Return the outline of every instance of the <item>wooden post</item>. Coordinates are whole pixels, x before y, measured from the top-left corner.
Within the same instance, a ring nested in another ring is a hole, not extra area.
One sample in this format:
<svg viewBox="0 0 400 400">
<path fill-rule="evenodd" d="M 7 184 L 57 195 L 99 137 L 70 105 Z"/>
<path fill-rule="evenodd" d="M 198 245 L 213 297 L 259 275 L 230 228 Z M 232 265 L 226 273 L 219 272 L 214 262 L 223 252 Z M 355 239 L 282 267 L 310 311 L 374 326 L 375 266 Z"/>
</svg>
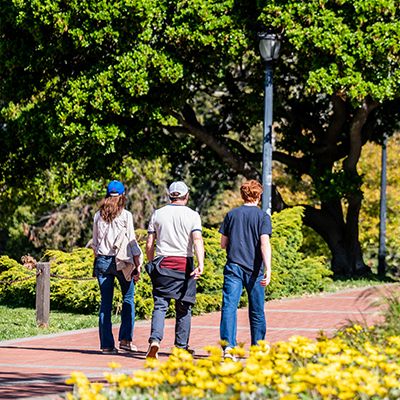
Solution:
<svg viewBox="0 0 400 400">
<path fill-rule="evenodd" d="M 49 328 L 50 298 L 50 263 L 46 262 L 47 263 L 36 263 L 38 273 L 40 270 L 40 274 L 37 276 L 36 285 L 36 321 L 38 326 L 42 328 Z"/>
</svg>

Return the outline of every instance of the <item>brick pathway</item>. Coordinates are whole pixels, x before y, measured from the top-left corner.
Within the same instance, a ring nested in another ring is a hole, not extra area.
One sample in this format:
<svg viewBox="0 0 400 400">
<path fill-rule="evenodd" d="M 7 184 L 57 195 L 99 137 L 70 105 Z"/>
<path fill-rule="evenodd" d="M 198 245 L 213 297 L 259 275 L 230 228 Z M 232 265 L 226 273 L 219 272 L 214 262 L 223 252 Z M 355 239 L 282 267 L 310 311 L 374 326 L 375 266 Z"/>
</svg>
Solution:
<svg viewBox="0 0 400 400">
<path fill-rule="evenodd" d="M 109 371 L 108 363 L 115 360 L 121 364 L 121 368 L 118 372 L 129 373 L 143 367 L 150 329 L 150 321 L 137 321 L 135 325 L 134 342 L 138 349 L 137 353 L 129 353 L 121 350 L 118 355 L 104 355 L 100 353 L 97 328 L 6 341 L 0 342 L 0 399 L 32 399 L 50 400 L 57 397 L 51 394 L 71 391 L 72 388 L 64 383 L 72 371 L 82 371 L 88 378 L 101 379 L 104 371 Z M 298 299 L 267 302 L 264 310 L 267 318 L 267 340 L 271 343 L 285 341 L 293 335 L 301 335 L 314 340 L 321 329 L 328 335 L 341 326 L 349 319 L 361 321 L 365 319 L 370 325 L 377 319 L 376 312 L 368 307 L 373 298 L 363 299 L 364 288 L 351 290 Z M 215 313 L 193 317 L 190 345 L 196 351 L 196 355 L 207 355 L 202 347 L 206 345 L 218 345 L 220 313 Z M 246 349 L 250 341 L 250 336 L 247 309 L 239 309 L 238 314 L 238 342 L 245 342 Z M 166 360 L 173 346 L 174 332 L 174 320 L 167 320 L 164 339 L 161 345 L 160 360 Z M 114 327 L 114 335 L 117 339 L 118 326 Z"/>
</svg>

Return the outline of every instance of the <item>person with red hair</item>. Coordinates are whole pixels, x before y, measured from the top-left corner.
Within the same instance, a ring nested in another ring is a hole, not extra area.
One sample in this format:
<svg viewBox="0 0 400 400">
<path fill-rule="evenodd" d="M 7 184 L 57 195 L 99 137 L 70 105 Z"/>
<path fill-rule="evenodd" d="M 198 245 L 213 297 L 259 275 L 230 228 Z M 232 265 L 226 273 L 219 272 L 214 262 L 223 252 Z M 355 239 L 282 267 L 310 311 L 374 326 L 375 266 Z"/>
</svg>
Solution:
<svg viewBox="0 0 400 400">
<path fill-rule="evenodd" d="M 243 289 L 246 289 L 249 302 L 249 315 L 251 335 L 251 345 L 257 345 L 259 340 L 265 340 L 266 328 L 266 323 L 264 311 L 265 295 L 265 287 L 270 283 L 271 275 L 271 254 L 270 237 L 272 233 L 271 220 L 270 216 L 258 207 L 263 189 L 262 185 L 254 179 L 241 184 L 240 191 L 244 204 L 228 212 L 219 230 L 221 234 L 221 248 L 227 251 L 227 261 L 224 269 L 223 298 L 220 329 L 220 337 L 224 344 L 224 358 L 236 358 L 229 352 L 238 345 L 236 341 L 237 323 L 237 310 Z"/>
</svg>

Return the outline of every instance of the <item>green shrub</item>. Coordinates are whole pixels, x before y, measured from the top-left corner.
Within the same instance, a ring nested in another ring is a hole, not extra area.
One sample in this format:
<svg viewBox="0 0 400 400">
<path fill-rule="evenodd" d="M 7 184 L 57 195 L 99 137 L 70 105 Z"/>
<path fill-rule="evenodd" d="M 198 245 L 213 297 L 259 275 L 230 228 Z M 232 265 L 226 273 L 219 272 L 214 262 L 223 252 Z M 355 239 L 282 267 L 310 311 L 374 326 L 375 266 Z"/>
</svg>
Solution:
<svg viewBox="0 0 400 400">
<path fill-rule="evenodd" d="M 272 215 L 273 234 L 271 239 L 272 251 L 272 280 L 266 291 L 266 299 L 274 299 L 294 295 L 322 291 L 328 282 L 331 272 L 325 267 L 323 257 L 304 257 L 299 251 L 302 241 L 302 207 L 295 207 Z M 220 310 L 222 302 L 223 269 L 226 261 L 226 252 L 220 248 L 220 235 L 217 230 L 204 228 L 203 235 L 206 256 L 204 274 L 198 279 L 198 296 L 193 311 L 194 315 Z M 51 277 L 51 309 L 89 313 L 97 312 L 100 302 L 100 294 L 96 280 L 72 280 Z M 51 273 L 69 278 L 86 278 L 91 276 L 93 260 L 93 251 L 82 247 L 69 253 L 50 249 L 45 253 L 44 260 L 51 262 Z M 0 303 L 14 305 L 34 306 L 35 301 L 35 278 L 26 281 L 10 284 L 0 284 Z M 153 309 L 151 280 L 143 268 L 142 276 L 135 289 L 136 318 L 141 319 L 150 318 Z M 29 276 L 32 272 L 6 255 L 0 258 L 0 280 L 9 280 Z M 113 307 L 115 314 L 119 312 L 122 302 L 122 296 L 117 282 L 115 286 Z M 146 231 L 136 230 L 138 241 L 145 254 Z M 242 308 L 247 305 L 247 296 L 243 294 L 239 304 Z M 171 304 L 167 316 L 174 316 L 173 304 Z"/>
<path fill-rule="evenodd" d="M 272 254 L 272 272 L 271 283 L 267 286 L 266 295 L 267 299 L 275 299 L 292 295 L 297 295 L 305 293 L 313 293 L 323 291 L 330 280 L 329 276 L 333 273 L 325 266 L 324 257 L 304 257 L 299 250 L 302 244 L 303 239 L 302 232 L 302 223 L 303 207 L 294 207 L 286 209 L 279 213 L 274 213 L 272 216 L 273 233 L 271 238 Z"/>
<path fill-rule="evenodd" d="M 10 283 L 0 283 L 0 303 L 7 304 L 15 307 L 19 306 L 32 307 L 35 306 L 36 278 L 31 278 L 20 282 Z M 27 278 L 31 275 L 36 273 L 36 270 L 31 271 L 7 256 L 0 256 L 0 281 L 10 281 Z"/>
</svg>

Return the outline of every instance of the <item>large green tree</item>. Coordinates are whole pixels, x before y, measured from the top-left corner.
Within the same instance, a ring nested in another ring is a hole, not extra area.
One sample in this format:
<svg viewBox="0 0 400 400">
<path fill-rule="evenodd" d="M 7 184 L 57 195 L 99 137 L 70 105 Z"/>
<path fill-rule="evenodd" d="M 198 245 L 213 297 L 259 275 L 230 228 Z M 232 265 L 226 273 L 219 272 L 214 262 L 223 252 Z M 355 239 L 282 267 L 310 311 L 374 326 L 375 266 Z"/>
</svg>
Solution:
<svg viewBox="0 0 400 400">
<path fill-rule="evenodd" d="M 353 274 L 365 271 L 358 235 L 358 217 L 362 198 L 360 177 L 356 168 L 363 144 L 372 138 L 379 139 L 383 131 L 391 134 L 398 119 L 400 9 L 397 1 L 377 0 L 263 1 L 241 0 L 116 0 L 112 2 L 80 0 L 0 0 L 0 93 L 3 130 L 0 142 L 1 179 L 5 185 L 27 185 L 51 167 L 57 168 L 62 176 L 80 180 L 107 174 L 127 155 L 137 158 L 149 158 L 166 153 L 177 174 L 190 164 L 193 181 L 206 187 L 207 179 L 222 181 L 234 173 L 260 180 L 261 144 L 254 139 L 263 117 L 263 82 L 264 66 L 258 54 L 257 33 L 271 27 L 284 35 L 282 54 L 275 71 L 275 118 L 279 132 L 274 159 L 286 165 L 294 176 L 308 175 L 313 181 L 313 194 L 318 200 L 314 206 L 306 205 L 305 222 L 323 236 L 332 251 L 332 267 L 335 272 Z M 284 200 L 274 191 L 273 206 L 277 211 L 285 207 Z M 342 209 L 342 198 L 347 198 L 347 210 Z"/>
</svg>

